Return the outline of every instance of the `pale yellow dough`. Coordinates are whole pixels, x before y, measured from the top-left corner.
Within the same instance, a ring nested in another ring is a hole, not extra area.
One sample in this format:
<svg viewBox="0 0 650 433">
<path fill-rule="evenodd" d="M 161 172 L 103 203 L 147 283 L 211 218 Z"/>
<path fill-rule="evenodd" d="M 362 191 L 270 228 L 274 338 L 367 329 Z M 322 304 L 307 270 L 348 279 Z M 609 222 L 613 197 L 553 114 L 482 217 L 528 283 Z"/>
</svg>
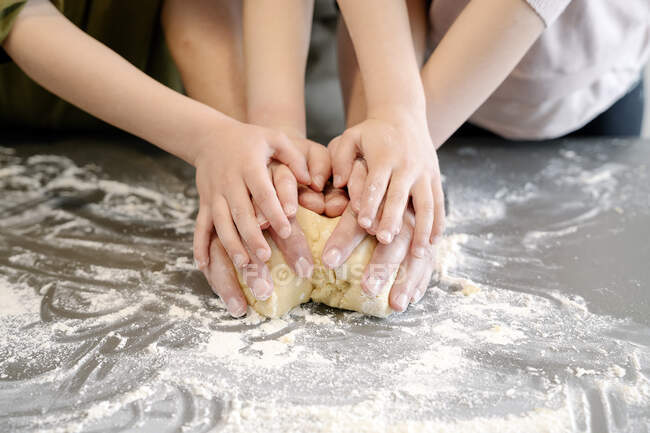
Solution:
<svg viewBox="0 0 650 433">
<path fill-rule="evenodd" d="M 374 237 L 368 236 L 359 244 L 345 263 L 335 270 L 330 270 L 322 265 L 321 256 L 324 246 L 334 229 L 339 219 L 326 217 L 300 207 L 296 217 L 304 233 L 311 250 L 314 261 L 314 272 L 311 279 L 300 279 L 287 264 L 276 245 L 267 234 L 266 238 L 272 250 L 272 255 L 267 264 L 271 272 L 274 285 L 273 295 L 265 301 L 257 301 L 239 274 L 239 282 L 249 303 L 255 311 L 264 316 L 274 318 L 280 317 L 296 306 L 309 301 L 319 302 L 333 307 L 361 312 L 372 316 L 385 317 L 393 312 L 388 303 L 388 296 L 395 277 L 395 272 L 376 298 L 368 297 L 361 288 L 360 281 L 363 272 L 371 257 L 377 243 Z"/>
</svg>

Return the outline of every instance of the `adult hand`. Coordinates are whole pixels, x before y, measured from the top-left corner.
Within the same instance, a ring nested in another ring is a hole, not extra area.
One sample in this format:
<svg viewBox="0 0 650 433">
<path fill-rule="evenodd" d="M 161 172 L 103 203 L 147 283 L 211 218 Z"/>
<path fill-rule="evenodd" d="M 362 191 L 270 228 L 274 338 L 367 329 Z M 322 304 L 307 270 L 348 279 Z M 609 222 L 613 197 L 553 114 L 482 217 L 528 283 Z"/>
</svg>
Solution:
<svg viewBox="0 0 650 433">
<path fill-rule="evenodd" d="M 413 237 L 415 220 L 412 209 L 408 208 L 403 217 L 403 222 L 399 233 L 390 244 L 378 244 L 368 265 L 364 271 L 362 278 L 362 289 L 373 297 L 379 289 L 385 285 L 394 270 L 398 267 L 398 274 L 390 294 L 389 302 L 392 308 L 398 311 L 403 311 L 410 302 L 418 302 L 427 290 L 434 268 L 433 247 L 429 245 L 425 247 L 425 253 L 420 257 L 409 253 L 409 246 Z M 366 231 L 358 225 L 355 206 L 359 201 L 366 174 L 365 165 L 357 159 L 350 174 L 350 180 L 357 180 L 348 186 L 350 200 L 337 226 L 327 242 L 323 251 L 322 260 L 324 264 L 330 268 L 335 268 L 344 263 L 356 247 L 366 235 Z M 368 230 L 373 234 L 377 231 L 374 223 Z"/>
</svg>

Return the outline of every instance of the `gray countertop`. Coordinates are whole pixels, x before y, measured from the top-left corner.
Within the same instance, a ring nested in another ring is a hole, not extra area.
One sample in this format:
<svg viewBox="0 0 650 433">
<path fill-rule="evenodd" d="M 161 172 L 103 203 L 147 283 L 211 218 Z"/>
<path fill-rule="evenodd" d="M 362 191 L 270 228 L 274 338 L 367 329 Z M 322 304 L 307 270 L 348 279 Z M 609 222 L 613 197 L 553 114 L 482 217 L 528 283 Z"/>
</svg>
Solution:
<svg viewBox="0 0 650 433">
<path fill-rule="evenodd" d="M 423 300 L 405 313 L 382 320 L 308 304 L 280 320 L 264 321 L 251 313 L 247 319 L 230 319 L 191 262 L 191 243 L 196 201 L 192 170 L 175 159 L 129 139 L 106 140 L 77 138 L 53 143 L 3 142 L 0 148 L 0 431 L 185 432 L 226 431 L 409 431 L 527 431 L 650 432 L 650 178 L 650 142 L 627 140 L 560 141 L 530 144 L 472 140 L 451 143 L 439 153 L 449 202 L 449 228 L 443 244 L 448 274 L 470 281 L 482 290 L 465 297 L 454 285 L 436 280 Z"/>
</svg>

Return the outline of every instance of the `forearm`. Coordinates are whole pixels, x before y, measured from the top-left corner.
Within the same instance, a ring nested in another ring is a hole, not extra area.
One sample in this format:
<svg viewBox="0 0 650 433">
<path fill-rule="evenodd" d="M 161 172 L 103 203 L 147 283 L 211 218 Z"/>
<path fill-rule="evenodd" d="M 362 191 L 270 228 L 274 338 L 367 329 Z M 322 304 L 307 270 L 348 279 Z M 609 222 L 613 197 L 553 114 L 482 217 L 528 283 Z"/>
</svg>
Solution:
<svg viewBox="0 0 650 433">
<path fill-rule="evenodd" d="M 343 96 L 347 127 L 353 126 L 366 119 L 365 94 L 358 64 L 350 36 L 344 23 L 340 21 L 337 31 L 338 53 L 338 67 Z M 418 65 L 422 66 L 426 53 L 427 19 L 426 2 L 422 0 L 406 0 L 413 44 Z"/>
<path fill-rule="evenodd" d="M 246 120 L 245 87 L 241 21 L 242 17 L 241 2 L 229 0 L 166 0 L 163 6 L 161 18 L 168 46 L 182 77 L 184 88 L 190 97 L 206 104 L 235 119 L 242 121 Z"/>
<path fill-rule="evenodd" d="M 363 81 L 368 116 L 372 116 L 374 112 L 395 107 L 407 107 L 411 109 L 424 109 L 425 102 L 421 83 L 419 79 L 419 67 L 416 57 L 409 22 L 409 16 L 405 2 L 390 0 L 338 0 L 339 5 L 352 42 Z"/>
<path fill-rule="evenodd" d="M 470 2 L 445 35 L 421 71 L 426 96 L 429 127 L 433 142 L 438 148 L 459 127 L 465 122 L 496 89 L 511 72 L 545 28 L 541 19 L 523 0 L 507 0 L 479 1 L 475 0 Z"/>
<path fill-rule="evenodd" d="M 17 18 L 9 35 L 2 45 L 6 51 L 23 71 L 35 81 L 53 93 L 95 116 L 115 126 L 140 137 L 192 163 L 204 142 L 199 137 L 217 127 L 220 122 L 232 121 L 225 116 L 162 85 L 146 75 L 115 53 L 77 28 L 46 0 L 30 0 Z"/>
<path fill-rule="evenodd" d="M 243 25 L 248 121 L 259 125 L 283 129 L 285 133 L 304 137 L 306 132 L 304 103 L 305 69 L 309 44 L 313 9 L 313 0 L 247 0 L 244 2 Z"/>
</svg>

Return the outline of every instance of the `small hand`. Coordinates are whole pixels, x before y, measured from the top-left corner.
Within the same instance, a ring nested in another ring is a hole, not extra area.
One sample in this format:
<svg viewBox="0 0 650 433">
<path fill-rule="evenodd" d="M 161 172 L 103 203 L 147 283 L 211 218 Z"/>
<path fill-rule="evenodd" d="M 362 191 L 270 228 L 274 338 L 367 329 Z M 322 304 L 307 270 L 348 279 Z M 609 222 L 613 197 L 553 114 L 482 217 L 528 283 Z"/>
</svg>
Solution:
<svg viewBox="0 0 650 433">
<path fill-rule="evenodd" d="M 352 207 L 358 211 L 358 224 L 366 229 L 376 226 L 377 239 L 387 245 L 400 232 L 403 215 L 411 197 L 416 219 L 412 247 L 413 254 L 417 257 L 424 257 L 427 247 L 442 232 L 444 224 L 444 200 L 437 156 L 429 135 L 425 117 L 398 110 L 392 110 L 365 121 L 350 128 L 330 143 L 335 187 L 347 186 L 362 191 L 358 200 L 352 199 Z M 367 172 L 362 188 L 352 174 L 356 157 L 361 157 L 367 168 Z"/>
<path fill-rule="evenodd" d="M 298 185 L 295 178 L 287 166 L 274 161 L 269 167 L 278 196 L 284 209 L 292 211 L 287 214 L 291 225 L 291 235 L 286 238 L 281 237 L 272 227 L 268 227 L 268 224 L 260 209 L 258 212 L 258 219 L 262 218 L 261 228 L 266 229 L 282 254 L 285 262 L 289 264 L 297 275 L 302 278 L 310 278 L 313 271 L 313 258 L 308 244 L 301 227 L 296 221 L 295 215 L 297 211 L 298 203 Z"/>
<path fill-rule="evenodd" d="M 314 191 L 321 192 L 331 175 L 331 162 L 329 153 L 326 147 L 314 141 L 298 136 L 288 134 L 296 148 L 301 151 L 306 158 L 311 178 L 311 184 L 309 185 Z"/>
<path fill-rule="evenodd" d="M 271 227 L 261 210 L 255 205 L 256 216 L 260 229 L 267 229 L 271 237 L 281 251 L 286 262 L 291 264 L 297 275 L 307 278 L 311 277 L 313 270 L 313 259 L 302 230 L 296 222 L 295 215 L 297 208 L 297 185 L 295 177 L 285 165 L 274 162 L 269 165 L 269 171 L 283 208 L 294 208 L 289 219 L 292 228 L 290 237 L 282 239 Z M 200 268 L 213 291 L 221 297 L 232 317 L 239 317 L 245 314 L 247 309 L 247 301 L 240 287 L 233 263 L 213 229 L 210 235 L 209 254 L 208 264 Z M 251 262 L 237 268 L 256 299 L 264 300 L 271 296 L 273 289 L 273 283 L 269 269 L 257 256 L 251 255 Z"/>
<path fill-rule="evenodd" d="M 294 177 L 306 185 L 311 182 L 305 157 L 284 134 L 261 127 L 234 122 L 230 127 L 219 129 L 217 137 L 208 137 L 196 161 L 196 181 L 200 199 L 200 204 L 194 238 L 194 256 L 200 268 L 207 266 L 210 258 L 209 251 L 210 238 L 214 226 L 221 244 L 237 268 L 241 269 L 252 261 L 254 256 L 263 263 L 271 256 L 271 249 L 263 236 L 255 210 L 255 205 L 282 239 L 291 236 L 291 225 L 286 215 L 297 209 L 283 209 L 278 196 L 285 192 L 277 193 L 267 167 L 274 160 L 281 162 L 290 168 Z"/>
<path fill-rule="evenodd" d="M 274 161 L 269 166 L 269 173 L 277 192 L 278 198 L 291 224 L 291 234 L 288 238 L 280 236 L 272 226 L 268 231 L 286 261 L 300 278 L 310 278 L 313 271 L 313 258 L 301 227 L 295 221 L 298 204 L 298 192 L 300 187 L 301 197 L 307 197 L 308 208 L 313 207 L 315 212 L 320 213 L 325 210 L 322 190 L 325 183 L 331 174 L 331 167 L 329 154 L 324 146 L 295 134 L 290 129 L 285 131 L 291 138 L 293 146 L 304 155 L 308 166 L 311 182 L 310 186 L 298 185 L 295 177 L 289 168 L 283 164 Z M 262 229 L 267 229 L 270 225 L 263 211 L 256 206 L 255 211 L 258 223 Z"/>
</svg>

